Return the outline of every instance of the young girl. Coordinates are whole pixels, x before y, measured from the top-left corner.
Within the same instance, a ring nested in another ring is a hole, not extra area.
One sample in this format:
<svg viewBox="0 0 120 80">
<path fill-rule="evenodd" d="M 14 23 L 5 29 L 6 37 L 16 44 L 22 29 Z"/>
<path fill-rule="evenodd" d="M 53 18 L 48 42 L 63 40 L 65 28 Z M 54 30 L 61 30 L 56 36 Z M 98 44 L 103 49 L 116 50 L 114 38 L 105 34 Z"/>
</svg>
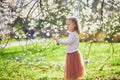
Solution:
<svg viewBox="0 0 120 80">
<path fill-rule="evenodd" d="M 65 80 L 78 80 L 76 79 L 80 78 L 85 75 L 85 70 L 84 63 L 82 57 L 82 56 L 79 51 L 78 49 L 79 47 L 79 33 L 80 33 L 77 19 L 75 18 L 68 18 L 66 21 L 66 23 L 69 33 L 68 39 L 67 40 L 63 40 L 56 38 L 58 37 L 54 35 L 53 38 L 58 44 L 62 44 L 67 45 L 66 50 L 66 54 L 67 52 L 66 57 L 65 67 L 64 74 Z"/>
</svg>

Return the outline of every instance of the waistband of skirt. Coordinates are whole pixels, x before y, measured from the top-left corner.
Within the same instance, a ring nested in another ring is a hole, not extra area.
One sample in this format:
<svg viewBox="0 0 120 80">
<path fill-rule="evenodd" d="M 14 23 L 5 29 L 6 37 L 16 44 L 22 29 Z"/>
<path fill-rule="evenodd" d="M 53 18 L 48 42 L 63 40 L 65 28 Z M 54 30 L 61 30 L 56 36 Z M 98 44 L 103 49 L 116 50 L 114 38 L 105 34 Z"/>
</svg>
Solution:
<svg viewBox="0 0 120 80">
<path fill-rule="evenodd" d="M 78 53 L 79 51 L 78 50 L 70 53 L 66 53 L 69 54 Z"/>
</svg>

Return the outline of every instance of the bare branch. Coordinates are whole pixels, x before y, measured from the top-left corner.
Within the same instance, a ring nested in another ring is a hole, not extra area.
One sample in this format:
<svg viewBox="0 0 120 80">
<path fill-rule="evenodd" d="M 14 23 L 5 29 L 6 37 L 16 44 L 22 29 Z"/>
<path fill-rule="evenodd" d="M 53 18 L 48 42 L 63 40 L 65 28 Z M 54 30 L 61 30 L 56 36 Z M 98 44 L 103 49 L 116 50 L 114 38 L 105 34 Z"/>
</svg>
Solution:
<svg viewBox="0 0 120 80">
<path fill-rule="evenodd" d="M 27 15 L 26 20 L 26 22 L 28 18 L 30 13 L 35 5 L 38 1 L 36 1 L 32 6 L 29 11 Z"/>
</svg>

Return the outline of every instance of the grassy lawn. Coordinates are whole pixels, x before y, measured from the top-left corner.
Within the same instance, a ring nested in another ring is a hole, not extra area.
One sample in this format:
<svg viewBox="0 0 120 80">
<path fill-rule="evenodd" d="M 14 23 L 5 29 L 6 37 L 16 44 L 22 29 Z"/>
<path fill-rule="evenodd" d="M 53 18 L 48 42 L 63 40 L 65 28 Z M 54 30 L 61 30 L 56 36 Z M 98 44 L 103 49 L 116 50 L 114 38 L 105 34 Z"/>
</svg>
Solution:
<svg viewBox="0 0 120 80">
<path fill-rule="evenodd" d="M 5 49 L 0 51 L 0 80 L 64 80 L 63 78 L 65 55 L 66 55 L 65 50 L 65 46 L 60 45 L 56 45 L 53 41 L 52 43 L 48 45 L 44 43 L 34 43 L 34 45 L 30 45 L 26 48 L 25 46 L 21 46 L 15 47 L 5 48 Z M 87 63 L 85 64 L 86 68 L 86 76 L 82 78 L 88 80 L 107 80 L 105 79 L 112 80 L 110 79 L 115 80 L 120 79 L 120 43 L 113 43 L 114 51 L 114 53 L 112 53 L 112 48 L 110 43 L 92 43 L 90 52 L 89 49 L 90 44 L 88 43 L 80 43 L 80 47 L 79 49 L 84 58 L 85 59 L 89 59 L 90 61 L 87 65 Z"/>
</svg>

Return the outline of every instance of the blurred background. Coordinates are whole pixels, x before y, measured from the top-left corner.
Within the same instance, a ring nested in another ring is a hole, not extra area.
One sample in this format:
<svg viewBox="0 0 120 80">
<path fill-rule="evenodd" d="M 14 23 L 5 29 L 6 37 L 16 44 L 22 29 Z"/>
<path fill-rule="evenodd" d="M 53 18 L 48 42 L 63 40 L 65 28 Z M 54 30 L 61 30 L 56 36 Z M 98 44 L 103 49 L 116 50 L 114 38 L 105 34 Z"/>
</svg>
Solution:
<svg viewBox="0 0 120 80">
<path fill-rule="evenodd" d="M 80 40 L 83 41 L 89 41 L 102 42 L 106 41 L 111 42 L 120 42 L 120 1 L 118 0 L 33 0 L 35 1 L 31 0 L 1 0 L 0 5 L 0 18 L 1 16 L 0 23 L 0 33 L 1 39 L 4 39 L 12 37 L 15 38 L 25 38 L 31 35 L 31 38 L 37 37 L 46 38 L 50 38 L 51 36 L 51 34 L 56 33 L 61 35 L 59 36 L 64 36 L 68 33 L 65 33 L 66 31 L 65 21 L 67 17 L 71 17 L 71 16 L 75 17 L 79 19 L 79 24 L 81 28 Z"/>
</svg>

